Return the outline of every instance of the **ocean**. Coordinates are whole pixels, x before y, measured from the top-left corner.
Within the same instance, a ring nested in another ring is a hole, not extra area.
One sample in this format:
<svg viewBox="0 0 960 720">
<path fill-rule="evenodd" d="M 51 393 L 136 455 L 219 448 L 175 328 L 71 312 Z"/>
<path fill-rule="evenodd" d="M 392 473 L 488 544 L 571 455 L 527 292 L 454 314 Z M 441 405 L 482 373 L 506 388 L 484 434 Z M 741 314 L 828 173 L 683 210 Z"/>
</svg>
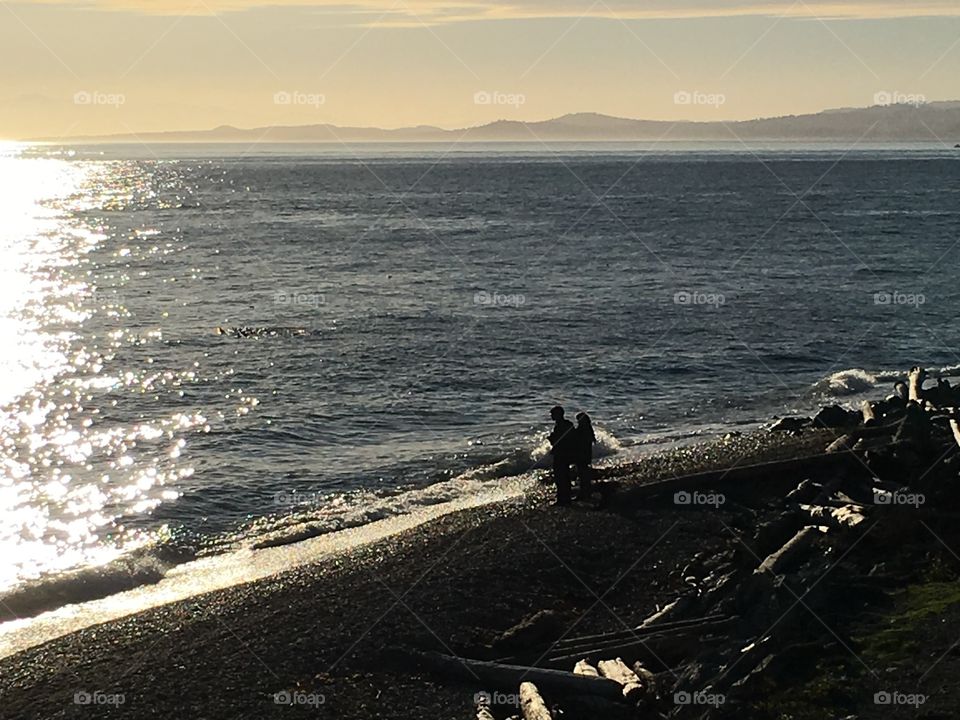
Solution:
<svg viewBox="0 0 960 720">
<path fill-rule="evenodd" d="M 590 412 L 601 438 L 599 462 L 625 462 L 665 446 L 756 428 L 772 418 L 878 395 L 911 366 L 958 368 L 957 267 L 960 254 L 960 151 L 930 146 L 863 148 L 717 145 L 561 146 L 0 146 L 0 374 L 1 474 L 0 487 L 0 597 L 37 598 L 37 611 L 86 597 L 155 581 L 184 562 L 245 548 L 280 545 L 479 494 L 506 483 L 533 483 L 544 461 L 551 405 Z"/>
</svg>

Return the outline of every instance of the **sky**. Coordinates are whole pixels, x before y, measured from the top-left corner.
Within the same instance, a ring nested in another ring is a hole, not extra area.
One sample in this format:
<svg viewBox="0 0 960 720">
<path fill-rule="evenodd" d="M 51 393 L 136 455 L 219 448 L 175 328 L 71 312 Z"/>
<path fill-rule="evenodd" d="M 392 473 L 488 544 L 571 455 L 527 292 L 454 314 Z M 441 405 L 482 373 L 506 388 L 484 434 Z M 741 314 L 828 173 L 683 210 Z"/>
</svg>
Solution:
<svg viewBox="0 0 960 720">
<path fill-rule="evenodd" d="M 29 2 L 0 0 L 0 139 L 17 139 L 210 128 L 226 124 L 241 127 L 327 123 L 354 126 L 396 127 L 426 124 L 455 129 L 501 119 L 540 120 L 575 112 L 595 112 L 628 118 L 725 120 L 798 114 L 839 107 L 862 107 L 890 101 L 960 100 L 960 3 L 956 0 L 752 0 L 496 0 L 46 0 Z"/>
</svg>

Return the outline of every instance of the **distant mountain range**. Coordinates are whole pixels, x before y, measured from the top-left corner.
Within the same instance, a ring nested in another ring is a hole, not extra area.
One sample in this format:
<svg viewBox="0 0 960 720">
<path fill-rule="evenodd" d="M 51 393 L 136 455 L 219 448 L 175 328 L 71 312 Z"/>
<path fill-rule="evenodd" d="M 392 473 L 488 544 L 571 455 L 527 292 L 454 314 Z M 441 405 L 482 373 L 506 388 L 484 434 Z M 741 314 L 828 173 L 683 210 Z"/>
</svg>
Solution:
<svg viewBox="0 0 960 720">
<path fill-rule="evenodd" d="M 500 120 L 480 126 L 458 129 L 423 126 L 388 129 L 365 127 L 345 127 L 328 124 L 293 126 L 270 126 L 246 129 L 222 126 L 209 130 L 160 132 L 79 137 L 69 138 L 70 142 L 273 142 L 320 143 L 401 142 L 405 143 L 494 142 L 556 142 L 560 141 L 611 142 L 666 140 L 681 141 L 756 141 L 761 140 L 819 142 L 925 142 L 960 143 L 960 101 L 913 105 L 901 104 L 829 110 L 813 114 L 728 122 L 658 121 L 627 119 L 592 113 L 569 114 L 550 120 L 531 122 Z"/>
</svg>

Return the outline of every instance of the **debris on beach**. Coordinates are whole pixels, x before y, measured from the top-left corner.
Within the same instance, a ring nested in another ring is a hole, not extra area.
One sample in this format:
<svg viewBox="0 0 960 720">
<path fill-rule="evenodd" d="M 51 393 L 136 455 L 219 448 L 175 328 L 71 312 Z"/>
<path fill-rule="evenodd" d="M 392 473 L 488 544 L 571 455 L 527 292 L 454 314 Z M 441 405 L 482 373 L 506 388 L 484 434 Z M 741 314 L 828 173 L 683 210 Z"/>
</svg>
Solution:
<svg viewBox="0 0 960 720">
<path fill-rule="evenodd" d="M 576 637 L 563 632 L 552 615 L 543 610 L 502 634 L 489 648 L 493 656 L 477 659 L 447 652 L 404 650 L 408 659 L 426 673 L 506 693 L 518 700 L 513 707 L 499 708 L 480 702 L 475 717 L 484 720 L 521 716 L 526 720 L 564 718 L 717 718 L 736 717 L 745 704 L 793 681 L 797 667 L 815 668 L 819 659 L 840 653 L 851 642 L 842 623 L 851 623 L 883 589 L 916 571 L 917 550 L 935 543 L 931 523 L 950 522 L 960 494 L 960 390 L 941 377 L 929 388 L 925 371 L 917 367 L 884 400 L 864 402 L 858 411 L 836 405 L 822 409 L 813 419 L 782 419 L 771 430 L 792 433 L 808 428 L 832 430 L 819 454 L 669 478 L 622 488 L 617 503 L 656 503 L 672 498 L 678 508 L 688 496 L 719 497 L 750 519 L 747 532 L 731 531 L 725 550 L 711 555 L 700 553 L 680 571 L 688 590 L 661 608 L 614 631 Z M 884 517 L 896 520 L 876 530 Z M 821 618 L 832 617 L 835 628 Z"/>
</svg>

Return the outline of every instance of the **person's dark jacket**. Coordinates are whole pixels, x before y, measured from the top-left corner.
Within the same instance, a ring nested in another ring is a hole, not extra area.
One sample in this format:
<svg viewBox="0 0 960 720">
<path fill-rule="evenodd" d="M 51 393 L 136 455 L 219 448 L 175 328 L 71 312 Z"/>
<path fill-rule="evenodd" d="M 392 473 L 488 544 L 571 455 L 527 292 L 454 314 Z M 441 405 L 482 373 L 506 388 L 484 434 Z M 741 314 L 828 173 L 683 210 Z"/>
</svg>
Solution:
<svg viewBox="0 0 960 720">
<path fill-rule="evenodd" d="M 592 461 L 593 445 L 597 441 L 594 430 L 591 424 L 579 424 L 575 431 L 575 462 L 579 465 L 589 465 Z"/>
<path fill-rule="evenodd" d="M 553 430 L 549 436 L 554 460 L 554 464 L 575 462 L 576 449 L 575 442 L 576 438 L 575 429 L 573 423 L 565 419 L 561 419 L 556 422 Z"/>
</svg>

